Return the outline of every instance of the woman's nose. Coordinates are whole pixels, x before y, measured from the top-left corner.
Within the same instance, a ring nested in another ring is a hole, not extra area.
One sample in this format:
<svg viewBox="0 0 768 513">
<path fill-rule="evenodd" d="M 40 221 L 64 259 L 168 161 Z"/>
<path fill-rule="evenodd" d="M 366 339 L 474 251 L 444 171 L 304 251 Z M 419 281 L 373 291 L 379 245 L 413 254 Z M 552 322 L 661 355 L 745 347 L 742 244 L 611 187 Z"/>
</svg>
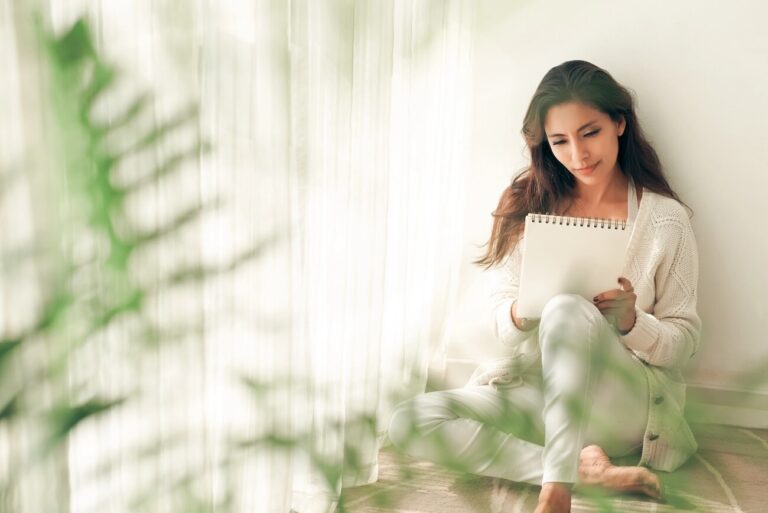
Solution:
<svg viewBox="0 0 768 513">
<path fill-rule="evenodd" d="M 588 164 L 588 159 L 589 155 L 588 151 L 586 147 L 583 143 L 574 142 L 572 146 L 572 162 L 579 167 L 583 165 Z"/>
</svg>

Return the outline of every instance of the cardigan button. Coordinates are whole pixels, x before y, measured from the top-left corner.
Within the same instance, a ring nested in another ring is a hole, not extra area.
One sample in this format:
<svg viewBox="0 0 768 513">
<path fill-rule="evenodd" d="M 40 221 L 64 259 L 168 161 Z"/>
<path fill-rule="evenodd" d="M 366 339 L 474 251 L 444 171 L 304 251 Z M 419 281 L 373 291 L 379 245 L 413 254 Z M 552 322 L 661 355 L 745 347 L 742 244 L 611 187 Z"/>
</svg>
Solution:
<svg viewBox="0 0 768 513">
<path fill-rule="evenodd" d="M 650 441 L 654 441 L 659 438 L 659 435 L 654 433 L 653 433 L 649 435 L 648 440 Z"/>
<path fill-rule="evenodd" d="M 654 402 L 657 406 L 658 405 L 664 402 L 664 397 L 662 396 L 657 396 L 656 398 L 655 396 Z"/>
</svg>

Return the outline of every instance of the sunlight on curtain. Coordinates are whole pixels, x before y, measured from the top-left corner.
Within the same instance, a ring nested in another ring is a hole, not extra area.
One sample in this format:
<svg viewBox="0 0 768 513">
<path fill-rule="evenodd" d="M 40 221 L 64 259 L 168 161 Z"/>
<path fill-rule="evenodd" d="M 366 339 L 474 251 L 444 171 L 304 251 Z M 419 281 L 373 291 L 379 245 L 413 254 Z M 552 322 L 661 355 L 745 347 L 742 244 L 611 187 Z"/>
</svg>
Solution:
<svg viewBox="0 0 768 513">
<path fill-rule="evenodd" d="M 208 398 L 221 384 L 210 368 L 209 342 L 219 326 L 227 321 L 221 304 L 210 304 L 209 290 L 219 284 L 216 275 L 203 282 L 168 283 L 169 275 L 194 265 L 217 266 L 221 255 L 234 256 L 233 237 L 217 237 L 212 243 L 218 251 L 207 251 L 206 229 L 217 222 L 230 228 L 235 218 L 230 208 L 225 207 L 137 249 L 131 260 L 132 277 L 148 291 L 141 316 L 159 330 L 160 341 L 152 343 L 134 318 L 116 322 L 74 355 L 69 377 L 73 390 L 109 397 L 129 397 L 125 404 L 80 426 L 69 440 L 70 506 L 72 511 L 180 511 L 215 500 L 209 486 L 217 465 L 211 454 L 211 443 L 218 421 Z M 108 123 L 120 116 L 133 98 L 148 91 L 151 107 L 128 129 L 106 143 L 121 148 L 130 146 L 141 132 L 153 129 L 200 101 L 196 56 L 199 45 L 192 5 L 169 17 L 170 2 L 51 1 L 42 11 L 54 30 L 65 31 L 79 16 L 87 16 L 98 48 L 108 61 L 118 64 L 120 75 L 118 81 L 96 105 L 95 116 Z M 170 165 L 168 173 L 126 196 L 125 207 L 131 229 L 144 234 L 167 227 L 180 212 L 204 204 L 220 190 L 204 188 L 204 160 L 190 159 Z M 152 168 L 163 166 L 198 143 L 204 129 L 197 122 L 124 159 L 114 171 L 114 181 L 129 184 L 145 180 Z M 96 270 L 97 283 L 110 277 Z M 182 47 L 186 53 L 173 52 Z"/>
<path fill-rule="evenodd" d="M 135 319 L 118 320 L 74 354 L 68 373 L 71 395 L 131 396 L 122 406 L 79 424 L 69 438 L 64 468 L 58 471 L 72 511 L 241 511 L 314 513 L 332 510 L 341 488 L 377 480 L 377 458 L 393 405 L 402 398 L 424 390 L 429 360 L 441 360 L 444 323 L 454 307 L 462 244 L 463 197 L 471 119 L 471 1 L 315 2 L 310 0 L 231 2 L 39 0 L 43 21 L 61 32 L 82 14 L 90 21 L 99 51 L 121 69 L 121 77 L 94 113 L 107 122 L 116 119 L 136 93 L 152 91 L 151 109 L 136 124 L 148 130 L 196 103 L 199 107 L 198 122 L 119 163 L 115 178 L 129 183 L 203 140 L 211 143 L 211 150 L 176 165 L 173 171 L 126 198 L 127 221 L 134 230 L 157 231 L 191 206 L 214 205 L 198 218 L 139 250 L 132 260 L 132 277 L 150 291 L 141 316 L 162 333 L 158 343 L 147 343 Z M 22 57 L 32 52 L 33 43 L 11 33 L 23 14 L 10 0 L 0 0 L 4 62 L 13 77 L 1 85 L 11 99 L 2 128 L 1 166 L 28 161 L 46 145 L 29 137 L 37 129 L 30 120 L 46 118 L 46 106 Z M 13 304 L 6 300 L 10 285 L 34 290 L 34 268 L 11 283 L 3 273 L 0 331 L 11 329 L 26 306 L 41 300 L 31 293 Z M 13 206 L 3 199 L 2 249 L 13 246 L 8 209 L 51 215 L 50 206 Z M 216 270 L 197 282 L 170 283 L 167 276 L 195 265 Z M 84 251 L 103 255 L 105 248 L 75 233 Z M 62 197 L 61 209 L 79 216 L 76 199 Z M 0 448 L 14 445 L 15 434 L 0 428 Z M 13 131 L 22 116 L 29 118 L 24 138 Z M 98 284 L 110 277 L 95 269 L 89 279 Z"/>
<path fill-rule="evenodd" d="M 343 485 L 365 484 L 377 478 L 376 456 L 393 403 L 400 397 L 423 390 L 431 343 L 440 340 L 446 315 L 452 304 L 461 248 L 462 192 L 468 124 L 469 72 L 469 5 L 458 2 L 395 2 L 387 5 L 357 2 L 335 12 L 319 9 L 315 2 L 295 2 L 290 36 L 301 72 L 292 75 L 292 90 L 306 94 L 306 101 L 293 140 L 305 142 L 291 153 L 307 156 L 305 162 L 294 162 L 293 173 L 306 176 L 306 187 L 295 201 L 301 264 L 296 283 L 305 289 L 293 320 L 301 335 L 294 338 L 305 367 L 295 369 L 309 377 L 312 416 L 295 412 L 298 429 L 313 429 L 319 452 L 329 461 L 344 464 L 343 454 L 353 448 L 359 464 L 343 466 Z M 324 511 L 320 497 L 329 492 L 316 471 L 303 474 L 295 486 L 294 507 L 297 511 Z M 297 458 L 298 468 L 306 468 L 306 461 Z"/>
<path fill-rule="evenodd" d="M 23 256 L 33 249 L 35 231 L 42 232 L 55 229 L 55 224 L 42 220 L 37 207 L 53 184 L 47 182 L 48 177 L 39 173 L 25 173 L 26 169 L 44 167 L 51 162 L 48 152 L 28 153 L 25 147 L 44 133 L 44 124 L 38 117 L 28 115 L 24 108 L 30 101 L 37 101 L 37 91 L 25 88 L 26 83 L 38 81 L 41 73 L 38 59 L 28 48 L 20 47 L 18 42 L 31 36 L 29 28 L 16 26 L 16 14 L 8 2 L 0 2 L 0 67 L 4 70 L 0 82 L 0 215 L 0 334 L 4 342 L 14 337 L 34 322 L 42 294 L 42 284 L 51 274 Z M 0 502 L 2 509 L 12 500 L 18 511 L 66 511 L 67 488 L 66 474 L 61 478 L 62 469 L 66 469 L 66 456 L 61 449 L 41 457 L 33 468 L 26 464 L 29 453 L 37 448 L 44 435 L 44 426 L 38 417 L 39 413 L 51 404 L 54 393 L 49 383 L 36 382 L 29 378 L 50 359 L 50 353 L 42 342 L 34 340 L 16 352 L 18 357 L 12 366 L 5 358 L 0 369 L 0 418 L 12 415 L 14 398 L 19 389 L 28 385 L 29 391 L 26 398 L 30 403 L 26 412 L 17 416 L 16 423 L 0 422 Z M 6 486 L 15 483 L 15 492 L 11 497 Z M 6 352 L 5 342 L 0 352 Z M 38 493 L 46 488 L 47 494 Z"/>
</svg>

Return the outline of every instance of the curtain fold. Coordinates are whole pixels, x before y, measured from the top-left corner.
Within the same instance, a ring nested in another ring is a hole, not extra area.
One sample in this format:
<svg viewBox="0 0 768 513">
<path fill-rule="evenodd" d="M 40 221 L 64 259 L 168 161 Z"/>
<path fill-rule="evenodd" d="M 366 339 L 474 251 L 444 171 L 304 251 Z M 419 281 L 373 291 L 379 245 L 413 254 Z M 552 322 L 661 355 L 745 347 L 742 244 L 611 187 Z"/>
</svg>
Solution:
<svg viewBox="0 0 768 513">
<path fill-rule="evenodd" d="M 306 73 L 293 75 L 290 90 L 308 94 L 306 121 L 295 125 L 294 140 L 305 143 L 295 151 L 307 159 L 292 168 L 297 177 L 306 172 L 305 196 L 297 202 L 299 258 L 302 262 L 298 284 L 308 287 L 300 297 L 307 302 L 294 311 L 294 322 L 304 333 L 294 339 L 307 367 L 298 373 L 310 377 L 310 402 L 314 416 L 304 418 L 298 429 L 311 429 L 324 457 L 345 469 L 340 484 L 362 485 L 377 479 L 376 457 L 392 407 L 399 398 L 424 390 L 430 354 L 439 354 L 443 327 L 454 298 L 461 247 L 462 196 L 469 126 L 470 49 L 469 44 L 470 5 L 461 2 L 387 3 L 350 2 L 332 18 L 313 11 L 318 4 L 295 2 L 291 35 L 296 57 L 307 60 Z M 330 490 L 316 471 L 306 471 L 307 462 L 297 459 L 300 478 L 293 497 L 296 511 L 323 511 L 320 498 L 326 493 L 330 502 L 339 490 Z M 356 466 L 345 465 L 344 453 L 358 461 Z"/>
<path fill-rule="evenodd" d="M 65 511 L 246 511 L 315 513 L 334 511 L 343 488 L 377 480 L 377 458 L 395 402 L 424 390 L 429 367 L 440 370 L 445 324 L 454 307 L 463 242 L 463 199 L 471 125 L 471 27 L 474 8 L 469 0 L 414 2 L 263 0 L 247 2 L 97 1 L 39 0 L 36 5 L 44 25 L 60 34 L 85 15 L 100 55 L 119 66 L 119 76 L 92 114 L 102 122 L 114 124 L 137 94 L 152 93 L 147 107 L 133 124 L 106 142 L 116 147 L 187 112 L 189 123 L 120 160 L 112 171 L 116 183 L 143 183 L 125 198 L 122 224 L 129 233 L 161 231 L 186 211 L 189 218 L 133 252 L 125 290 L 146 290 L 140 311 L 117 319 L 71 354 L 67 368 L 69 397 L 128 397 L 124 402 L 73 427 L 57 478 L 67 495 Z M 30 120 L 55 123 L 43 93 L 45 78 L 27 72 L 25 55 L 44 55 L 31 38 L 1 51 L 11 79 L 5 86 Z M 28 208 L 40 210 L 30 234 L 63 209 L 74 242 L 96 261 L 107 260 L 111 249 L 89 230 L 78 200 L 65 188 L 46 192 L 58 198 L 56 203 L 40 201 Z M 16 159 L 27 165 L 50 141 L 12 137 L 20 116 L 10 116 L 0 126 L 12 145 L 0 152 L 2 172 Z M 26 304 L 7 301 L 10 286 L 47 287 L 34 276 L 11 281 L 3 266 L 0 330 L 5 337 Z M 34 8 L 18 10 L 11 0 L 0 0 L 3 28 L 31 27 Z M 108 268 L 89 266 L 80 274 L 97 289 L 110 286 Z M 35 511 L 32 485 L 20 489 L 19 511 Z M 12 446 L 20 433 L 0 424 L 0 447 Z M 63 171 L 63 167 L 37 161 L 32 167 L 47 177 Z M 3 252 L 14 246 L 7 236 L 1 239 Z M 1 452 L 6 467 L 14 458 Z M 13 222 L 3 216 L 3 232 Z M 31 293 L 27 302 L 43 301 Z"/>
</svg>

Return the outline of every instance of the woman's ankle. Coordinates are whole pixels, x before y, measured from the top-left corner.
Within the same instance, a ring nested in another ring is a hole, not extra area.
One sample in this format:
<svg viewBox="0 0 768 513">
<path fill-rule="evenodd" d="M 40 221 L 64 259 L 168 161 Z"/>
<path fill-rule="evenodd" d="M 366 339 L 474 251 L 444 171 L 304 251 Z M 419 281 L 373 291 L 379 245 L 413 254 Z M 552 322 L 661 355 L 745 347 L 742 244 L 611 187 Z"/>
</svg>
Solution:
<svg viewBox="0 0 768 513">
<path fill-rule="evenodd" d="M 571 492 L 572 494 L 573 483 L 548 482 L 543 484 L 539 496 L 539 503 L 543 500 L 553 500 L 558 501 L 566 499 L 570 502 Z"/>
<path fill-rule="evenodd" d="M 570 512 L 571 496 L 571 491 L 573 487 L 573 483 L 552 482 L 548 482 L 543 484 L 538 500 L 538 505 L 536 509 L 536 513 L 566 513 Z"/>
</svg>

